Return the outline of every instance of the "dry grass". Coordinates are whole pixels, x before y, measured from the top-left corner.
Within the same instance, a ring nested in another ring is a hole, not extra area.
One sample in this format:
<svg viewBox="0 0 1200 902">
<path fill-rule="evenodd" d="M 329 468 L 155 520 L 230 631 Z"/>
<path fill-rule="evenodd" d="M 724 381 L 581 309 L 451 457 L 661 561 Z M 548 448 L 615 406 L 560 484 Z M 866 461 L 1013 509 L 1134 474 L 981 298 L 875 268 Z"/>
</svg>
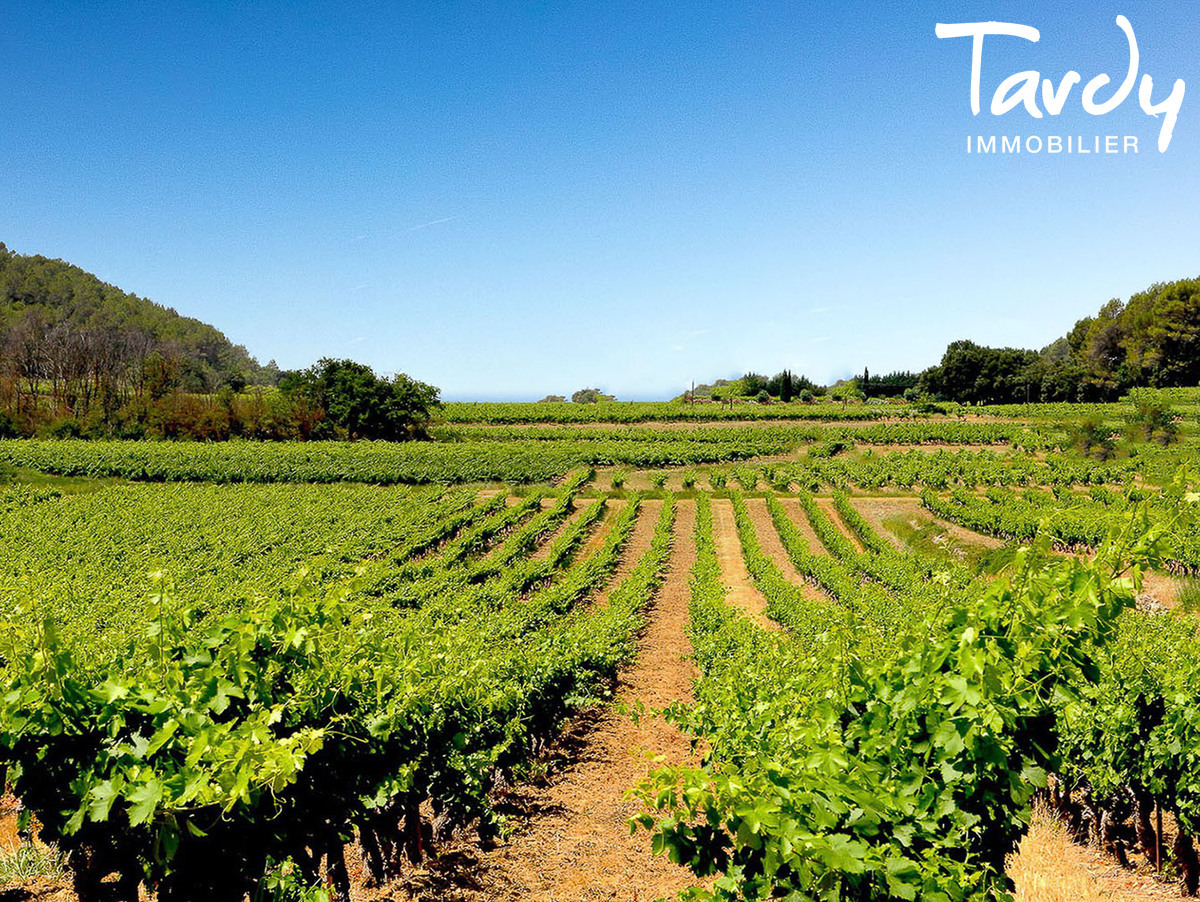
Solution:
<svg viewBox="0 0 1200 902">
<path fill-rule="evenodd" d="M 1009 861 L 1009 873 L 1016 885 L 1015 899 L 1019 902 L 1095 902 L 1118 899 L 1102 881 L 1094 877 L 1080 859 L 1082 850 L 1073 843 L 1062 823 L 1043 809 L 1036 809 L 1028 835 L 1023 840 L 1017 853 Z"/>
<path fill-rule="evenodd" d="M 1091 848 L 1072 842 L 1062 822 L 1044 807 L 1035 806 L 1031 828 L 1016 854 L 1009 859 L 1008 872 L 1016 884 L 1015 899 L 1019 902 L 1095 902 L 1100 899 L 1115 902 L 1171 902 L 1180 898 L 1178 887 L 1171 883 L 1163 882 L 1146 869 L 1134 870 L 1120 868 L 1113 859 Z"/>
</svg>

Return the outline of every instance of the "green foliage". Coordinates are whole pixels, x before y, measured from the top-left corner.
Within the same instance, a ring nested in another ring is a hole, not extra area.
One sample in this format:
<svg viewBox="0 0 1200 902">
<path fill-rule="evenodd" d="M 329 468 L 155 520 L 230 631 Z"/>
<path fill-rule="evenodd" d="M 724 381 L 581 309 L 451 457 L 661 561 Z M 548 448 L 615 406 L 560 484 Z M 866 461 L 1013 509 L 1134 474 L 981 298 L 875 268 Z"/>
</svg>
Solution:
<svg viewBox="0 0 1200 902">
<path fill-rule="evenodd" d="M 603 394 L 599 389 L 591 388 L 587 388 L 576 391 L 572 394 L 571 399 L 572 403 L 579 404 L 595 404 L 603 401 L 607 402 L 611 402 L 616 399 L 612 396 Z"/>
<path fill-rule="evenodd" d="M 1070 687 L 1095 678 L 1094 650 L 1110 639 L 1117 616 L 1133 594 L 1113 577 L 1129 554 L 1148 565 L 1159 555 L 1163 531 L 1142 521 L 1116 536 L 1095 567 L 1081 562 L 1042 564 L 1040 554 L 1025 554 L 1012 580 L 996 584 L 980 599 L 953 605 L 925 628 L 903 639 L 897 653 L 872 657 L 853 649 L 837 628 L 787 642 L 732 635 L 738 619 L 719 607 L 719 580 L 705 516 L 697 516 L 697 566 L 693 573 L 693 640 L 703 675 L 694 707 L 676 714 L 687 728 L 703 736 L 711 749 L 703 769 L 663 768 L 642 785 L 638 793 L 650 810 L 637 821 L 655 832 L 655 847 L 713 881 L 689 894 L 692 899 L 994 899 L 1008 896 L 1003 862 L 1022 833 L 1032 792 L 1060 762 L 1054 750 L 1054 705 Z"/>
<path fill-rule="evenodd" d="M 1158 386 L 1192 386 L 1200 384 L 1200 279 L 1193 278 L 1157 284 L 1129 298 L 1117 318 L 1126 367 L 1134 384 Z"/>
<path fill-rule="evenodd" d="M 1175 412 L 1160 394 L 1153 391 L 1141 390 L 1130 393 L 1136 407 L 1127 419 L 1127 431 L 1132 439 L 1164 445 L 1169 445 L 1178 440 L 1178 426 Z"/>
<path fill-rule="evenodd" d="M 918 387 L 922 391 L 932 395 L 969 403 L 1011 403 L 1029 400 L 1028 380 L 1023 373 L 1037 358 L 1036 352 L 1009 348 L 993 349 L 964 340 L 951 343 L 947 348 L 939 365 L 923 373 Z"/>
<path fill-rule="evenodd" d="M 602 401 L 595 404 L 566 405 L 550 403 L 454 402 L 444 404 L 441 416 L 447 423 L 506 424 L 567 423 L 607 423 L 622 424 L 687 421 L 754 420 L 805 420 L 868 421 L 895 417 L 898 412 L 896 407 L 859 407 L 843 409 L 830 406 L 736 405 L 732 408 L 703 402 L 693 404 L 678 400 L 670 402 L 645 402 L 623 403 Z M 722 392 L 730 390 L 730 383 L 723 383 Z"/>
<path fill-rule="evenodd" d="M 27 610 L 21 621 L 31 628 L 48 615 L 60 623 L 59 632 L 68 638 L 86 639 L 90 655 L 116 655 L 127 636 L 140 634 L 148 627 L 143 599 L 146 573 L 170 569 L 179 604 L 201 606 L 211 615 L 223 616 L 238 610 L 247 598 L 274 593 L 292 572 L 304 566 L 323 580 L 350 579 L 365 560 L 384 555 L 390 561 L 436 542 L 445 529 L 466 529 L 488 509 L 472 503 L 473 492 L 435 488 L 382 488 L 361 485 L 142 485 L 115 486 L 83 495 L 64 495 L 53 489 L 15 486 L 1 490 L 10 500 L 0 524 L 0 563 L 7 575 L 0 593 L 0 605 L 9 614 L 20 606 Z"/>
<path fill-rule="evenodd" d="M 281 375 L 273 362 L 264 368 L 215 328 L 115 288 L 62 261 L 16 255 L 0 244 L 0 384 L 0 436 L 174 438 L 224 440 L 236 435 L 253 438 L 368 437 L 393 439 L 419 437 L 438 402 L 436 389 L 402 375 L 383 381 L 361 364 L 325 359 L 305 372 L 288 374 L 286 404 L 275 394 L 262 391 Z M 243 395 L 248 385 L 256 387 L 249 397 Z"/>
<path fill-rule="evenodd" d="M 37 350 L 52 351 L 52 345 L 69 335 L 79 340 L 77 346 L 96 356 L 99 365 L 125 367 L 139 362 L 150 352 L 172 359 L 180 370 L 186 391 L 208 391 L 239 378 L 266 385 L 272 376 L 247 353 L 244 347 L 233 345 L 218 329 L 194 319 L 180 315 L 174 310 L 123 291 L 62 260 L 16 254 L 0 243 L 0 344 L 8 349 L 23 341 L 26 351 L 36 356 Z"/>
<path fill-rule="evenodd" d="M 595 611 L 579 604 L 609 579 L 640 510 L 637 497 L 616 513 L 600 547 L 577 561 L 575 553 L 605 510 L 599 499 L 555 538 L 545 557 L 528 557 L 534 544 L 552 533 L 570 510 L 574 493 L 591 474 L 583 471 L 567 482 L 553 507 L 535 516 L 483 559 L 461 560 L 452 541 L 437 555 L 417 561 L 412 555 L 458 529 L 466 542 L 472 532 L 459 510 L 412 534 L 393 556 L 371 557 L 356 577 L 331 580 L 313 574 L 227 613 L 180 604 L 163 588 L 154 590 L 148 621 L 119 654 L 90 655 L 87 631 L 64 637 L 53 619 L 9 620 L 0 631 L 5 667 L 0 705 L 0 762 L 44 833 L 70 855 L 81 900 L 136 898 L 138 881 L 147 882 L 161 899 L 322 898 L 314 888 L 322 870 L 340 895 L 345 895 L 344 842 L 362 836 L 367 866 L 378 880 L 390 876 L 397 862 L 378 857 L 385 844 L 418 859 L 424 852 L 423 803 L 455 827 L 477 818 L 489 829 L 491 789 L 555 731 L 564 715 L 603 696 L 618 664 L 630 654 L 645 606 L 665 571 L 674 506 L 668 497 L 647 553 Z M 363 603 L 364 585 L 391 568 L 406 582 L 432 581 L 427 603 L 415 610 Z M 478 507 L 494 537 L 508 515 L 501 500 Z"/>
<path fill-rule="evenodd" d="M 918 374 L 907 371 L 896 371 L 880 376 L 873 376 L 865 369 L 863 376 L 858 378 L 858 384 L 865 397 L 872 398 L 888 397 L 894 398 L 903 396 L 905 400 L 910 400 L 909 392 L 916 392 L 916 386 L 918 382 Z"/>
<path fill-rule="evenodd" d="M 1112 298 L 1093 316 L 1079 320 L 1068 334 L 1039 353 L 1025 350 L 984 348 L 968 341 L 953 342 L 947 349 L 940 364 L 921 374 L 919 385 L 923 392 L 964 402 L 1017 403 L 1028 401 L 1075 401 L 1114 400 L 1121 392 L 1135 386 L 1195 386 L 1200 380 L 1200 279 L 1187 279 L 1158 284 L 1130 297 L 1128 304 Z"/>
<path fill-rule="evenodd" d="M 1104 424 L 1099 416 L 1092 415 L 1084 417 L 1072 430 L 1070 437 L 1071 444 L 1082 456 L 1104 461 L 1111 459 L 1116 453 L 1112 429 Z"/>
<path fill-rule="evenodd" d="M 1176 594 L 1176 603 L 1184 610 L 1193 615 L 1200 614 L 1200 578 L 1189 576 L 1180 581 Z"/>
<path fill-rule="evenodd" d="M 440 406 L 437 388 L 399 374 L 388 380 L 382 379 L 368 366 L 353 361 L 324 358 L 308 370 L 280 374 L 280 388 L 286 396 L 302 398 L 313 408 L 323 413 L 309 437 L 319 439 L 342 438 L 398 441 L 423 437 L 433 412 Z"/>
<path fill-rule="evenodd" d="M 144 481 L 271 482 L 365 482 L 379 484 L 410 484 L 494 481 L 529 483 L 549 481 L 581 466 L 661 467 L 741 459 L 754 456 L 755 448 L 735 441 L 717 442 L 662 441 L 640 442 L 608 441 L 553 441 L 515 444 L 508 442 L 407 443 L 365 442 L 260 443 L 240 441 L 221 444 L 84 441 L 0 441 L 0 461 L 62 475 L 97 477 L 112 476 Z"/>
<path fill-rule="evenodd" d="M 759 374 L 755 373 L 746 373 L 741 380 L 740 395 L 747 397 L 756 397 L 763 392 L 768 392 L 768 380 Z"/>
</svg>

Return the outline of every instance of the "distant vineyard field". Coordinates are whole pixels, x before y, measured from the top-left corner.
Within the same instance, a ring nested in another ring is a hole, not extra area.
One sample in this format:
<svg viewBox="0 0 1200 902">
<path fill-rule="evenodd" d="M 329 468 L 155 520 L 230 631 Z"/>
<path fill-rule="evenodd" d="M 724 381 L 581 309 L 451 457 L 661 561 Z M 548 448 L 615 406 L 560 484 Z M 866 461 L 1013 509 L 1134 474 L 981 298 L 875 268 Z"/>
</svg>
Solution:
<svg viewBox="0 0 1200 902">
<path fill-rule="evenodd" d="M 1094 406 L 948 418 L 801 416 L 672 421 L 650 405 L 587 405 L 462 405 L 429 443 L 199 443 L 7 440 L 0 449 L 0 757 L 10 788 L 63 855 L 79 902 L 134 901 L 149 887 L 161 898 L 348 900 L 369 882 L 387 893 L 431 855 L 448 871 L 485 855 L 501 831 L 531 828 L 506 802 L 515 784 L 540 771 L 567 718 L 610 699 L 624 666 L 658 650 L 644 644 L 665 593 L 674 592 L 682 652 L 655 657 L 655 667 L 696 667 L 691 695 L 666 713 L 701 749 L 695 760 L 657 761 L 635 790 L 640 837 L 693 869 L 701 900 L 808 898 L 992 900 L 1006 895 L 1008 862 L 1037 794 L 1115 854 L 1158 855 L 1164 842 L 1149 812 L 1167 814 L 1171 861 L 1186 889 L 1200 880 L 1192 836 L 1200 831 L 1200 630 L 1192 576 L 1200 570 L 1200 447 L 1188 422 L 1148 438 L 1113 430 L 1101 456 L 1078 437 Z M 518 419 L 538 407 L 588 410 L 596 419 Z M 495 857 L 461 883 L 481 886 L 504 865 Z M 640 698 L 622 708 L 637 722 L 650 708 Z M 572 760 L 573 773 L 596 766 L 599 755 Z"/>
</svg>

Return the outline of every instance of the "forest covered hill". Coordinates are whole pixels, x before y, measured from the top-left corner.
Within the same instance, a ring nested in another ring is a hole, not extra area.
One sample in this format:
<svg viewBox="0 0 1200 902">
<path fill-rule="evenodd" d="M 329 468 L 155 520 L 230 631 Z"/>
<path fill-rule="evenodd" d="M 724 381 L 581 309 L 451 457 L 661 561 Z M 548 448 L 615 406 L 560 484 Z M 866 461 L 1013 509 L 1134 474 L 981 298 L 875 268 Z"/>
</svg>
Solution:
<svg viewBox="0 0 1200 902">
<path fill-rule="evenodd" d="M 62 260 L 16 254 L 0 242 L 0 438 L 17 436 L 230 439 L 378 438 L 396 440 L 422 437 L 432 410 L 439 404 L 437 388 L 399 374 L 386 378 L 353 361 L 324 358 L 306 370 L 281 372 L 273 361 L 263 367 L 242 346 L 234 344 L 217 328 L 114 286 Z"/>
<path fill-rule="evenodd" d="M 146 359 L 157 352 L 187 392 L 211 393 L 223 385 L 274 384 L 276 369 L 261 366 L 243 346 L 234 344 L 218 328 L 116 287 L 63 260 L 15 253 L 0 242 L 0 353 L 5 361 L 19 365 L 27 373 L 37 373 L 51 379 L 127 377 L 135 380 Z"/>
</svg>

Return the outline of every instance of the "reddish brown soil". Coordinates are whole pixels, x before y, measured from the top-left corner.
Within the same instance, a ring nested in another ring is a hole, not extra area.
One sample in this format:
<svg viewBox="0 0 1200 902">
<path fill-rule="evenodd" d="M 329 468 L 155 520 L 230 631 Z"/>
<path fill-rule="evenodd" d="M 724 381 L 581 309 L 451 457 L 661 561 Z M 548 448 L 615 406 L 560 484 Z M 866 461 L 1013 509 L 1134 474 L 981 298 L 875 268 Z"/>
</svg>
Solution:
<svg viewBox="0 0 1200 902">
<path fill-rule="evenodd" d="M 609 590 L 621 583 L 637 563 L 645 551 L 649 549 L 657 520 L 661 513 L 663 502 L 658 500 L 648 500 L 642 502 L 634 528 L 612 577 L 601 591 L 596 596 L 592 603 L 596 605 L 606 604 Z M 628 503 L 622 499 L 614 499 L 607 502 L 611 512 L 608 517 L 613 518 Z M 589 554 L 599 548 L 607 536 L 595 536 L 589 543 L 583 552 Z"/>
<path fill-rule="evenodd" d="M 1143 577 L 1143 583 L 1142 592 L 1166 607 L 1174 607 L 1177 603 L 1177 597 L 1180 586 L 1178 580 L 1168 575 L 1159 573 L 1145 573 Z"/>
<path fill-rule="evenodd" d="M 641 808 L 625 794 L 659 762 L 693 763 L 688 740 L 672 725 L 648 713 L 635 725 L 630 717 L 606 707 L 574 720 L 558 745 L 548 779 L 516 788 L 506 801 L 518 823 L 515 832 L 487 853 L 464 846 L 380 898 L 451 902 L 643 900 L 672 896 L 695 882 L 689 872 L 651 854 L 648 833 L 630 835 L 627 823 Z M 686 633 L 689 594 L 688 573 L 694 561 L 694 502 L 680 500 L 668 576 L 649 614 L 649 622 L 639 641 L 637 658 L 621 676 L 616 698 L 627 707 L 640 702 L 649 711 L 690 697 L 694 675 Z M 662 502 L 646 502 L 639 516 L 639 525 L 626 557 L 632 562 L 647 545 Z M 643 521 L 652 524 L 649 532 L 642 528 Z"/>
<path fill-rule="evenodd" d="M 571 512 L 554 531 L 543 539 L 529 557 L 535 560 L 543 560 L 547 558 L 555 540 L 579 520 L 586 509 L 591 506 L 591 502 L 585 502 L 576 504 L 576 509 Z M 607 513 L 602 515 L 600 523 L 593 525 L 593 536 L 601 530 Z"/>
<path fill-rule="evenodd" d="M 784 547 L 764 499 L 747 499 L 747 506 L 751 521 L 763 552 L 775 562 L 786 579 L 793 584 L 801 587 L 805 595 L 813 600 L 832 604 L 832 599 L 824 592 L 807 581 L 796 569 Z"/>
<path fill-rule="evenodd" d="M 852 544 L 857 551 L 862 552 L 864 548 L 860 540 L 844 522 L 833 503 L 832 499 L 817 498 L 816 503 L 818 507 L 830 520 L 834 525 Z"/>
<path fill-rule="evenodd" d="M 780 502 L 789 518 L 806 541 L 810 552 L 814 554 L 829 554 L 827 550 L 814 531 L 798 499 L 792 498 L 780 498 Z"/>
<path fill-rule="evenodd" d="M 595 902 L 599 900 L 645 901 L 674 894 L 694 882 L 689 872 L 650 854 L 648 834 L 630 836 L 626 821 L 640 809 L 625 793 L 659 762 L 696 763 L 688 741 L 674 726 L 647 712 L 637 723 L 611 706 L 587 712 L 570 723 L 549 757 L 538 765 L 536 778 L 511 790 L 502 801 L 514 831 L 488 852 L 460 840 L 444 850 L 443 856 L 409 872 L 404 880 L 380 892 L 355 888 L 355 902 L 444 902 Z M 687 659 L 688 573 L 694 561 L 694 501 L 680 500 L 668 577 L 650 610 L 635 660 L 621 673 L 615 696 L 625 706 L 643 705 L 648 711 L 689 698 L 695 670 Z M 1094 897 L 1121 900 L 1170 899 L 1178 894 L 1148 877 L 1123 870 L 1088 849 L 1065 842 L 1053 824 L 1041 822 L 1012 861 L 1021 902 L 1089 901 Z M 765 606 L 745 569 L 730 501 L 713 500 L 714 534 L 729 600 L 767 628 L 779 628 L 763 614 Z M 853 503 L 882 535 L 891 535 L 880 521 L 895 514 L 937 520 L 913 498 L 855 498 Z M 748 499 L 751 521 L 765 553 L 775 559 L 789 580 L 801 583 L 783 548 L 762 499 Z M 662 502 L 644 502 L 635 530 L 611 584 L 621 580 L 648 546 Z M 39 881 L 0 892 L 0 900 L 75 901 L 64 885 Z M 825 553 L 796 499 L 782 499 L 786 510 L 815 553 Z M 0 855 L 15 847 L 15 811 L 0 805 Z M 598 548 L 622 502 L 617 500 L 581 550 L 585 554 Z M 939 520 L 960 541 L 993 546 L 997 541 Z M 821 506 L 844 527 L 827 501 Z M 594 603 L 603 604 L 607 596 L 602 592 Z"/>
<path fill-rule="evenodd" d="M 713 499 L 712 505 L 714 536 L 716 551 L 726 589 L 726 601 L 743 612 L 759 625 L 768 630 L 780 630 L 779 624 L 767 617 L 765 600 L 754 584 L 746 568 L 738 535 L 731 501 L 723 499 Z"/>
</svg>

